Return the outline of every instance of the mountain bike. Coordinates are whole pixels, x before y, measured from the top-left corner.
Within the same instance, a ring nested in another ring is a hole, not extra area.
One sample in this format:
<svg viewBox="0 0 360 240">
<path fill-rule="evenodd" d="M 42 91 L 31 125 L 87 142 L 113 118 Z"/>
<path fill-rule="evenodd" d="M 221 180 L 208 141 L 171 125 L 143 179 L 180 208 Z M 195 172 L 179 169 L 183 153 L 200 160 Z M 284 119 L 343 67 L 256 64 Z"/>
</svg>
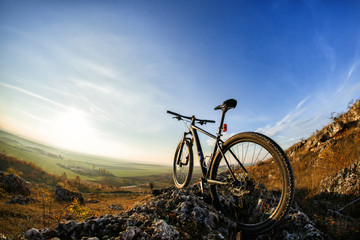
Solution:
<svg viewBox="0 0 360 240">
<path fill-rule="evenodd" d="M 203 193 L 205 184 L 210 184 L 210 193 L 215 207 L 224 214 L 236 222 L 241 230 L 250 234 L 257 234 L 267 231 L 283 218 L 288 211 L 292 202 L 294 194 L 294 178 L 290 163 L 285 153 L 277 143 L 265 135 L 255 132 L 246 132 L 235 134 L 225 141 L 221 139 L 222 133 L 227 131 L 227 126 L 224 121 L 227 111 L 236 107 L 237 103 L 236 99 L 228 99 L 213 110 L 223 110 L 218 131 L 216 135 L 210 133 L 197 126 L 216 122 L 212 120 L 199 119 L 194 116 L 186 116 L 170 111 L 166 112 L 173 115 L 175 119 L 184 121 L 188 123 L 187 130 L 176 148 L 173 161 L 173 180 L 177 188 L 184 188 L 189 185 L 194 168 L 193 145 L 195 145 L 202 175 L 199 183 Z M 203 133 L 216 141 L 207 165 L 199 138 L 198 132 Z"/>
</svg>

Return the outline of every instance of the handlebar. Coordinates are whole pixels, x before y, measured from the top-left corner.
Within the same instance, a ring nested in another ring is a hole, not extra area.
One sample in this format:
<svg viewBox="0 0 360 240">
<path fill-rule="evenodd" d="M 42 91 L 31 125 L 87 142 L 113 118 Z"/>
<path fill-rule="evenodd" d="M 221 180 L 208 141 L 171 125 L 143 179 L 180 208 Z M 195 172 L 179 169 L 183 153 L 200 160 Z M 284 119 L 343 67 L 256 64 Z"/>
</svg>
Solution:
<svg viewBox="0 0 360 240">
<path fill-rule="evenodd" d="M 167 113 L 170 114 L 175 115 L 175 117 L 174 118 L 180 121 L 180 120 L 187 119 L 191 120 L 193 119 L 201 125 L 208 123 L 215 123 L 215 121 L 214 120 L 210 120 L 200 119 L 195 118 L 195 116 L 191 117 L 182 115 L 171 111 L 167 110 Z"/>
</svg>

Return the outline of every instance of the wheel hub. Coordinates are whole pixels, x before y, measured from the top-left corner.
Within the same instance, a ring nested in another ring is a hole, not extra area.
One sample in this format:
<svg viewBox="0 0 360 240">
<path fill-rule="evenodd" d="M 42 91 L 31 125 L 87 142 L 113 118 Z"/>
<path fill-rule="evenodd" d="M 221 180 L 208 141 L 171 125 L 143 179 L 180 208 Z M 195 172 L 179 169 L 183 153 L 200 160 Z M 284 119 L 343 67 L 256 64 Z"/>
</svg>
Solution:
<svg viewBox="0 0 360 240">
<path fill-rule="evenodd" d="M 237 180 L 235 181 L 232 179 L 231 187 L 232 186 L 230 190 L 233 195 L 239 197 L 252 193 L 254 190 L 254 182 L 253 180 L 248 173 L 247 173 L 241 172 L 243 173 L 235 173 Z"/>
</svg>

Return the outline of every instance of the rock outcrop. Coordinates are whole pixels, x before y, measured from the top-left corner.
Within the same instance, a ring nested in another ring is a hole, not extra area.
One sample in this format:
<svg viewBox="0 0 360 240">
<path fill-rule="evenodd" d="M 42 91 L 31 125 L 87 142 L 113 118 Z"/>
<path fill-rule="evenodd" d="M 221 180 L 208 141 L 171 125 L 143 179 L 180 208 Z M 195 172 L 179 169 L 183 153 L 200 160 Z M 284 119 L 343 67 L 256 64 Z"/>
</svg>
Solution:
<svg viewBox="0 0 360 240">
<path fill-rule="evenodd" d="M 21 179 L 21 178 L 14 174 L 8 174 L 1 172 L 0 173 L 0 187 L 4 189 L 6 192 L 14 194 L 19 194 L 25 196 L 29 196 L 31 193 L 31 191 L 27 184 L 25 180 Z"/>
<path fill-rule="evenodd" d="M 120 211 L 124 210 L 124 207 L 120 204 L 112 204 L 108 206 L 109 208 L 116 211 Z"/>
<path fill-rule="evenodd" d="M 176 189 L 173 187 L 163 189 L 158 196 L 153 196 L 130 210 L 116 215 L 107 215 L 97 218 L 92 217 L 83 222 L 71 221 L 61 223 L 54 229 L 42 229 L 44 230 L 31 229 L 26 233 L 27 239 L 48 239 L 56 237 L 64 239 L 145 239 L 236 239 L 239 233 L 234 222 L 215 209 L 210 202 L 210 197 L 201 195 L 198 184 L 184 189 Z M 259 236 L 254 236 L 245 239 L 326 239 L 327 237 L 315 227 L 313 223 L 296 205 L 291 209 L 281 224 L 270 231 Z"/>
<path fill-rule="evenodd" d="M 19 195 L 17 195 L 7 202 L 5 203 L 10 204 L 14 204 L 27 205 L 29 203 L 35 202 L 35 200 L 34 199 L 29 197 L 25 198 L 23 196 Z"/>
<path fill-rule="evenodd" d="M 72 190 L 62 184 L 58 184 L 56 187 L 55 192 L 55 199 L 60 202 L 71 202 L 75 200 L 77 198 L 80 204 L 84 204 L 84 199 L 81 193 L 75 190 Z"/>
<path fill-rule="evenodd" d="M 300 142 L 292 146 L 286 151 L 289 157 L 294 157 L 295 153 L 300 151 L 305 152 L 311 152 L 319 154 L 328 146 L 334 145 L 336 136 L 340 133 L 348 129 L 354 129 L 360 127 L 360 100 L 359 100 L 353 104 L 351 108 L 345 113 L 337 117 L 334 117 L 334 121 L 322 129 L 312 136 L 307 139 Z"/>
<path fill-rule="evenodd" d="M 329 176 L 322 180 L 320 184 L 320 192 L 331 193 L 345 195 L 356 195 L 360 196 L 360 161 L 356 162 L 358 163 L 354 163 L 335 174 Z"/>
</svg>

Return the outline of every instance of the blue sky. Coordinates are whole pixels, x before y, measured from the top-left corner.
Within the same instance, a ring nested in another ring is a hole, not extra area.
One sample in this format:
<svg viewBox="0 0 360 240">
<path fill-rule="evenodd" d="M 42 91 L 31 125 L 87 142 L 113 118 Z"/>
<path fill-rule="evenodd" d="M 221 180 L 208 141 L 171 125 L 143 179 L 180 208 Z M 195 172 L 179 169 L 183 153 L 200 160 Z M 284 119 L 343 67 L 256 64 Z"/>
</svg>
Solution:
<svg viewBox="0 0 360 240">
<path fill-rule="evenodd" d="M 227 114 L 228 132 L 225 137 L 241 131 L 259 131 L 273 137 L 284 149 L 329 123 L 330 113 L 345 111 L 349 100 L 360 98 L 360 3 L 356 1 L 130 1 L 34 1 L 0 0 L 0 128 L 42 142 L 72 150 L 136 161 L 171 164 L 174 149 L 184 130 L 184 125 L 165 114 L 167 110 L 219 121 L 220 113 L 212 108 L 229 98 L 238 99 L 238 107 Z M 214 124 L 205 126 L 208 131 L 215 132 L 218 126 Z M 203 141 L 206 146 L 210 141 L 205 137 Z"/>
</svg>

